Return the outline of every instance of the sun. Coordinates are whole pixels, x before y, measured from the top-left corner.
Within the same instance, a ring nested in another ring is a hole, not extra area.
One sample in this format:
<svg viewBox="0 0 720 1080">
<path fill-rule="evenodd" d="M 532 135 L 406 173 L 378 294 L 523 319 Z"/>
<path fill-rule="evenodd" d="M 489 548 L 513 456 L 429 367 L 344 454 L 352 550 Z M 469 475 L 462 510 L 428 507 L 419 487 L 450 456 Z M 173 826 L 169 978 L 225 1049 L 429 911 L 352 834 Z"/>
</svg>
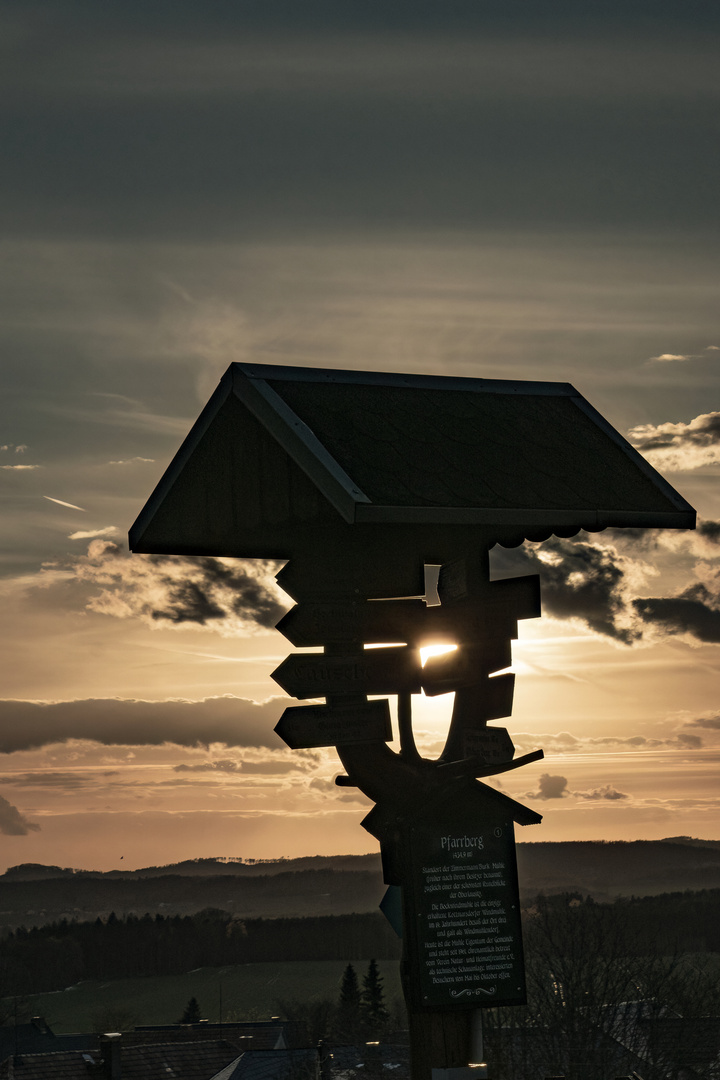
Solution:
<svg viewBox="0 0 720 1080">
<path fill-rule="evenodd" d="M 424 666 L 429 657 L 444 654 L 457 649 L 457 645 L 453 644 L 444 643 L 425 646 L 420 648 L 421 663 Z"/>
</svg>

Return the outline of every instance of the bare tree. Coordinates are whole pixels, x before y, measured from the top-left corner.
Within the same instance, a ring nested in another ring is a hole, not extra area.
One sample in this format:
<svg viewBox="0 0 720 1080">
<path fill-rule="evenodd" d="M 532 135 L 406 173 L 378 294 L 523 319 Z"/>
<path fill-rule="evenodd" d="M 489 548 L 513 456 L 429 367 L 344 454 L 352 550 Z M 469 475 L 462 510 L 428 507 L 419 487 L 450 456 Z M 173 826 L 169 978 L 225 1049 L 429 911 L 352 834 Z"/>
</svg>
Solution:
<svg viewBox="0 0 720 1080">
<path fill-rule="evenodd" d="M 609 1076 L 638 1072 L 647 1080 L 681 1080 L 684 1067 L 712 1058 L 712 1044 L 703 1049 L 699 1044 L 701 1035 L 711 1036 L 706 1019 L 719 1014 L 718 963 L 713 959 L 684 954 L 668 934 L 659 945 L 648 935 L 637 935 L 623 903 L 598 904 L 574 894 L 550 898 L 540 897 L 526 915 L 524 932 L 528 1002 L 524 1008 L 488 1010 L 485 1019 L 487 1053 L 493 1067 L 493 1076 L 527 1080 L 558 1074 L 574 1080 L 605 1080 Z"/>
</svg>

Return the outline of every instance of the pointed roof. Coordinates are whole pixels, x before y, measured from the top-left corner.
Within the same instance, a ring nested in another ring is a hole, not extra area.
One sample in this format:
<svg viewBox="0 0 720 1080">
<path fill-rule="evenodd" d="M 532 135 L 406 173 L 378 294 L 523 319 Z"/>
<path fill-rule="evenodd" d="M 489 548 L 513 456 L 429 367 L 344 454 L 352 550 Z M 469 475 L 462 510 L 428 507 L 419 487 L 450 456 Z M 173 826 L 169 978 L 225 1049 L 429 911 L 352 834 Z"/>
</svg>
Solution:
<svg viewBox="0 0 720 1080">
<path fill-rule="evenodd" d="M 524 540 L 615 527 L 694 528 L 695 511 L 570 384 L 396 374 L 233 363 L 130 531 L 130 547 L 137 552 L 288 558 L 300 548 L 312 549 L 327 535 L 387 531 L 416 541 L 455 531 L 481 531 L 489 541 L 513 545 Z"/>
</svg>

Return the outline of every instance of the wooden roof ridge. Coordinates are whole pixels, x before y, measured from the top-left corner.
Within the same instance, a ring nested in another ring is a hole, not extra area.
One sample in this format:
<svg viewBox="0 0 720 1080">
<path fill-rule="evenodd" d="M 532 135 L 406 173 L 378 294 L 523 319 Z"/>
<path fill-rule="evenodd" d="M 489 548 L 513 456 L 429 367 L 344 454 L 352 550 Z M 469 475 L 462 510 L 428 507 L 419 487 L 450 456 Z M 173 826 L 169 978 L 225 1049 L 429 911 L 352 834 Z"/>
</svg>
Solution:
<svg viewBox="0 0 720 1080">
<path fill-rule="evenodd" d="M 482 527 L 501 543 L 510 534 L 515 543 L 540 533 L 565 535 L 614 527 L 694 528 L 695 510 L 570 383 L 315 368 L 232 362 L 130 532 L 131 549 L 142 552 L 167 551 L 168 526 L 203 500 L 206 523 L 210 496 L 199 488 L 213 485 L 213 471 L 227 488 L 211 513 L 225 513 L 219 503 L 236 501 L 232 513 L 235 532 L 249 531 L 253 514 L 263 524 L 296 526 L 306 536 L 308 526 Z M 218 540 L 197 549 L 197 554 L 243 554 L 241 539 L 238 550 L 217 551 Z M 253 534 L 260 547 L 269 529 Z M 249 539 L 247 555 L 262 556 Z M 266 507 L 273 490 L 278 504 Z M 181 550 L 192 554 L 192 539 Z"/>
</svg>

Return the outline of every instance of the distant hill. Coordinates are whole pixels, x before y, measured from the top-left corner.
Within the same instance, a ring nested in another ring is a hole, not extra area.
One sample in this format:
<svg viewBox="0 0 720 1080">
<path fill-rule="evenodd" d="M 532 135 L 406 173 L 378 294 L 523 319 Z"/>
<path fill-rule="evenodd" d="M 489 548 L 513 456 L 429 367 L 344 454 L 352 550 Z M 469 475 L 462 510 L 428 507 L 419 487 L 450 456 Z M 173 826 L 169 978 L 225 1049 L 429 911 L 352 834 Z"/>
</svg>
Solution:
<svg viewBox="0 0 720 1080">
<path fill-rule="evenodd" d="M 522 894 L 529 894 L 574 891 L 592 895 L 598 900 L 621 896 L 654 895 L 665 892 L 708 889 L 720 887 L 720 842 L 677 837 L 659 841 L 575 842 L 542 842 L 517 845 L 518 872 Z"/>
<path fill-rule="evenodd" d="M 375 911 L 385 890 L 379 853 L 360 856 L 320 856 L 254 862 L 207 858 L 133 871 L 84 871 L 37 864 L 16 865 L 0 876 L 0 927 L 36 926 L 66 918 L 82 921 L 106 916 L 112 911 L 119 915 L 134 913 L 191 914 L 212 906 L 244 918 L 273 918 Z M 520 894 L 526 898 L 539 894 L 570 891 L 593 895 L 598 900 L 615 897 L 720 888 L 720 841 L 704 841 L 682 836 L 659 841 L 590 841 L 517 843 Z"/>
<path fill-rule="evenodd" d="M 193 876 L 266 876 L 295 871 L 329 869 L 336 871 L 349 871 L 376 870 L 380 864 L 379 854 L 362 855 L 312 856 L 293 858 L 244 860 L 228 858 L 199 858 L 161 866 L 154 866 L 133 870 L 91 871 L 32 863 L 19 864 L 10 868 L 0 876 L 0 883 L 7 880 L 35 880 L 67 877 L 84 878 L 121 879 L 163 877 L 170 875 Z"/>
</svg>

